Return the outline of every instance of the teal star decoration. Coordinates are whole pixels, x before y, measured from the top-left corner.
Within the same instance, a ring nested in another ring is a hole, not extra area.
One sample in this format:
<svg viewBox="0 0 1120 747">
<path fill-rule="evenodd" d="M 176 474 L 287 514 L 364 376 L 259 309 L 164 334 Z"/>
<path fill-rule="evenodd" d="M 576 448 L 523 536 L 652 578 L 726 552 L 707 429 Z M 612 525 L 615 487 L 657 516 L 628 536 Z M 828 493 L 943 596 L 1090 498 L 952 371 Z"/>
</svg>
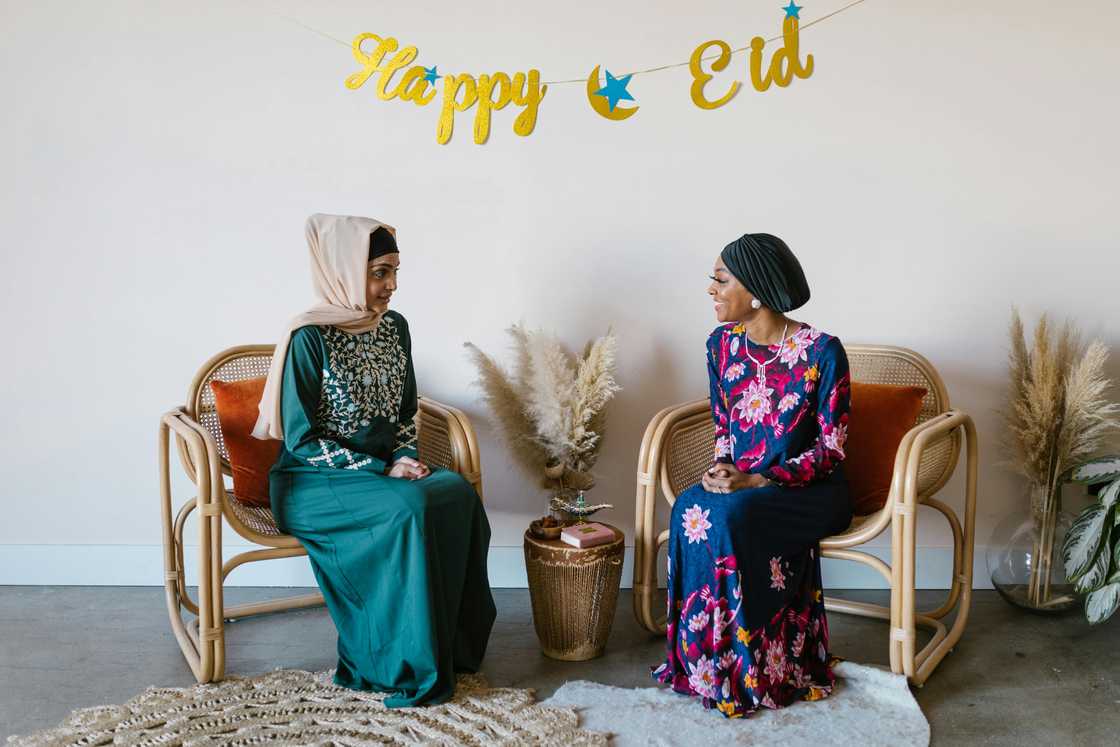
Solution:
<svg viewBox="0 0 1120 747">
<path fill-rule="evenodd" d="M 424 68 L 426 75 L 424 76 L 424 80 L 431 84 L 435 84 L 436 81 L 443 76 L 437 74 L 437 66 L 433 66 L 430 68 Z"/>
<path fill-rule="evenodd" d="M 791 0 L 788 6 L 782 8 L 786 13 L 786 19 L 791 17 L 799 19 L 799 12 L 804 6 L 798 6 Z"/>
<path fill-rule="evenodd" d="M 608 98 L 609 110 L 613 112 L 617 104 L 621 100 L 635 100 L 633 96 L 629 94 L 626 88 L 633 74 L 628 74 L 620 78 L 616 78 L 609 70 L 606 73 L 607 84 L 594 93 L 594 94 Z"/>
</svg>

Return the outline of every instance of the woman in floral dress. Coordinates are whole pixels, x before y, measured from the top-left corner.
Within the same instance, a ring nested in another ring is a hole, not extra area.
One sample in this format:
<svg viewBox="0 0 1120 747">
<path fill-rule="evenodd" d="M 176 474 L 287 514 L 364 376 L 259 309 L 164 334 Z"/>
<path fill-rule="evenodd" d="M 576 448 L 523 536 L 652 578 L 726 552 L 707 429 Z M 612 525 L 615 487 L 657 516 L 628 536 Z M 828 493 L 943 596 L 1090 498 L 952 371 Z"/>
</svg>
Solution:
<svg viewBox="0 0 1120 747">
<path fill-rule="evenodd" d="M 780 708 L 798 700 L 817 700 L 830 694 L 834 681 L 830 665 L 829 636 L 822 595 L 819 540 L 847 527 L 851 517 L 849 492 L 841 465 L 847 429 L 850 381 L 845 350 L 837 338 L 785 315 L 809 300 L 809 290 L 800 264 L 782 240 L 767 234 L 747 234 L 724 249 L 716 263 L 709 290 L 720 325 L 707 339 L 710 397 L 716 434 L 714 462 L 700 482 L 678 496 L 670 516 L 667 657 L 652 675 L 678 692 L 699 697 L 704 705 L 732 718 L 747 715 L 761 707 Z"/>
<path fill-rule="evenodd" d="M 388 708 L 442 703 L 453 695 L 456 672 L 478 670 L 496 614 L 485 565 L 491 531 L 478 494 L 459 473 L 426 467 L 419 459 L 415 418 L 418 402 L 408 322 L 387 305 L 396 288 L 400 254 L 391 228 L 366 218 L 314 214 L 306 225 L 314 284 L 320 303 L 294 320 L 275 354 L 253 435 L 285 442 L 270 473 L 270 504 L 280 530 L 296 536 L 306 549 L 339 637 L 335 683 L 348 688 L 384 692 Z"/>
</svg>

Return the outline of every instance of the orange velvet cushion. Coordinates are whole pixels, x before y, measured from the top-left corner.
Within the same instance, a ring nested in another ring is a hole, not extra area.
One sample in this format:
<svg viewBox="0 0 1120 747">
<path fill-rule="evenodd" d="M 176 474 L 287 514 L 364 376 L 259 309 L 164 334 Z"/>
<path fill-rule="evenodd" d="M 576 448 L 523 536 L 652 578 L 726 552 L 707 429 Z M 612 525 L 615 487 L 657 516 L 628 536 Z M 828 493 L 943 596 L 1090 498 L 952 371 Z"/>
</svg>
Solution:
<svg viewBox="0 0 1120 747">
<path fill-rule="evenodd" d="M 921 387 L 852 382 L 851 391 L 851 411 L 845 451 L 844 467 L 851 491 L 853 511 L 856 515 L 872 514 L 884 505 L 889 493 L 897 450 L 902 438 L 916 423 L 927 390 Z"/>
<path fill-rule="evenodd" d="M 232 471 L 234 495 L 243 503 L 266 507 L 270 506 L 268 471 L 276 461 L 282 442 L 277 440 L 260 440 L 253 437 L 251 432 L 257 420 L 259 403 L 263 393 L 265 377 L 251 379 L 230 382 L 214 380 L 209 383 L 215 396 L 215 403 L 222 435 L 228 453 Z"/>
</svg>

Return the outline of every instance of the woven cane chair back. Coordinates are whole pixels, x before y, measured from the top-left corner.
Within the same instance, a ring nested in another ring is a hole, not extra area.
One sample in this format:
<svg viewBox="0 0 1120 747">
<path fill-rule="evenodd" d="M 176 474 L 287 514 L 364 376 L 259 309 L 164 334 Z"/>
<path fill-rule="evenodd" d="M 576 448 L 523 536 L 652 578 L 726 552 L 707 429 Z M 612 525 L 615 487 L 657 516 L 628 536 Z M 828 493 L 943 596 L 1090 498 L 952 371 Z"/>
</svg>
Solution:
<svg viewBox="0 0 1120 747">
<path fill-rule="evenodd" d="M 196 374 L 187 397 L 187 414 L 202 426 L 214 440 L 220 457 L 222 474 L 231 476 L 228 450 L 221 433 L 213 392 L 210 386 L 210 381 L 239 381 L 267 376 L 274 346 L 269 345 L 238 346 L 224 351 L 205 363 Z M 271 511 L 268 507 L 254 505 L 241 502 L 228 487 L 225 495 L 232 500 L 226 500 L 226 507 L 249 529 L 267 537 L 279 537 L 283 534 L 277 527 Z M 193 473 L 193 465 L 189 465 L 189 455 L 180 450 L 189 473 Z"/>
<path fill-rule="evenodd" d="M 221 458 L 223 474 L 230 475 L 229 454 L 223 439 L 210 382 L 215 380 L 232 382 L 264 377 L 268 375 L 273 349 L 271 345 L 236 347 L 225 351 L 203 365 L 194 380 L 187 401 L 187 413 L 208 431 L 216 443 Z"/>
<path fill-rule="evenodd" d="M 889 346 L 845 345 L 853 381 L 857 382 L 917 386 L 927 389 L 916 425 L 921 423 L 949 409 L 948 394 L 943 382 L 933 366 L 923 357 L 908 349 Z M 669 427 L 662 475 L 664 492 L 670 500 L 701 480 L 702 472 L 710 466 L 714 448 L 714 428 L 707 399 L 690 404 L 678 412 L 679 419 Z M 940 489 L 952 474 L 959 451 L 959 434 L 956 430 L 951 435 L 928 447 L 920 461 L 918 496 L 928 496 Z"/>
<path fill-rule="evenodd" d="M 927 390 L 915 424 L 920 424 L 950 409 L 949 396 L 943 380 L 930 362 L 919 354 L 909 349 L 887 346 L 854 345 L 846 347 L 853 381 L 859 382 L 921 387 Z M 919 466 L 917 491 L 919 498 L 931 495 L 941 489 L 953 473 L 960 450 L 960 429 L 955 429 L 952 434 L 928 446 L 923 452 Z"/>
<path fill-rule="evenodd" d="M 267 376 L 271 363 L 274 345 L 252 345 L 231 348 L 217 355 L 202 366 L 192 382 L 187 400 L 187 414 L 204 427 L 214 440 L 220 457 L 223 475 L 232 476 L 228 451 L 223 439 L 210 382 L 214 380 L 223 381 L 238 381 Z M 435 467 L 457 469 L 447 423 L 444 419 L 422 410 L 418 417 L 418 444 L 421 461 Z M 280 535 L 269 508 L 243 504 L 229 488 L 226 495 L 234 499 L 228 502 L 229 507 L 246 526 L 265 535 Z M 193 474 L 193 466 L 185 449 L 180 450 L 189 474 Z"/>
<path fill-rule="evenodd" d="M 702 473 L 711 465 L 714 453 L 715 427 L 711 416 L 709 400 L 696 402 L 692 412 L 673 425 L 667 435 L 666 458 L 662 485 L 667 497 L 679 495 L 701 480 Z"/>
</svg>

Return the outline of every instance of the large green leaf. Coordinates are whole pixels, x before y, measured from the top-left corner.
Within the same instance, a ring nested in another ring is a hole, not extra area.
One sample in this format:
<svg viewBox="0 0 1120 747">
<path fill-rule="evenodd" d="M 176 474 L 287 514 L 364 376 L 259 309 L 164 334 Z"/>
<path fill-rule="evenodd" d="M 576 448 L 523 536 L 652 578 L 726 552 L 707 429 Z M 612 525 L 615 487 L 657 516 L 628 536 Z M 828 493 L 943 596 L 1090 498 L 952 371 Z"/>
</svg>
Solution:
<svg viewBox="0 0 1120 747">
<path fill-rule="evenodd" d="M 1114 533 L 1112 537 L 1112 552 L 1111 550 L 1112 561 L 1108 583 L 1120 583 L 1120 533 Z"/>
<path fill-rule="evenodd" d="M 1120 583 L 1113 583 L 1091 593 L 1085 599 L 1085 613 L 1089 624 L 1097 624 L 1106 620 L 1115 612 L 1120 603 Z"/>
<path fill-rule="evenodd" d="M 1097 553 L 1095 559 L 1084 573 L 1075 580 L 1075 588 L 1078 593 L 1084 594 L 1095 590 L 1105 585 L 1108 578 L 1108 574 L 1113 557 L 1109 543 L 1109 539 L 1111 527 L 1111 522 L 1105 522 L 1102 531 L 1101 551 Z"/>
<path fill-rule="evenodd" d="M 1119 496 L 1120 498 L 1120 478 L 1106 486 L 1099 494 L 1098 500 L 1101 505 L 1107 508 L 1115 505 Z"/>
<path fill-rule="evenodd" d="M 1067 577 L 1071 580 L 1075 580 L 1088 571 L 1102 545 L 1103 530 L 1105 523 L 1111 519 L 1112 510 L 1098 504 L 1093 504 L 1086 508 L 1075 521 L 1068 533 L 1064 542 L 1062 556 Z"/>
<path fill-rule="evenodd" d="M 1072 470 L 1070 477 L 1073 481 L 1093 484 L 1110 481 L 1120 477 L 1120 456 L 1110 456 L 1083 463 Z"/>
</svg>

